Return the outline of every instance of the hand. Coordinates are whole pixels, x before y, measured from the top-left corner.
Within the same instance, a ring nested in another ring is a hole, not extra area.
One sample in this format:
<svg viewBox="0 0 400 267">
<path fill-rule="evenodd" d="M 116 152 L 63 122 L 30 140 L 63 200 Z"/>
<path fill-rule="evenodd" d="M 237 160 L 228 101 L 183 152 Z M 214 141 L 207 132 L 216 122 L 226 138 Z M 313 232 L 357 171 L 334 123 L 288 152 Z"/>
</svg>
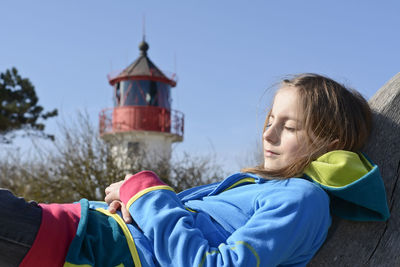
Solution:
<svg viewBox="0 0 400 267">
<path fill-rule="evenodd" d="M 114 183 L 109 186 L 105 189 L 106 196 L 105 197 L 105 202 L 110 205 L 110 203 L 114 201 L 115 200 L 120 201 L 120 194 L 119 192 L 120 188 L 124 182 L 124 180 L 122 180 L 122 181 Z"/>
<path fill-rule="evenodd" d="M 114 183 L 109 186 L 105 189 L 106 196 L 105 197 L 105 202 L 110 205 L 110 203 L 116 200 L 120 201 L 120 188 L 125 181 L 126 180 L 133 175 L 131 174 L 127 174 L 124 180 Z"/>
<path fill-rule="evenodd" d="M 133 220 L 132 217 L 129 212 L 126 208 L 125 204 L 118 200 L 114 200 L 109 204 L 108 211 L 111 213 L 115 214 L 117 211 L 117 210 L 121 210 L 122 216 L 126 224 L 132 223 Z"/>
<path fill-rule="evenodd" d="M 106 196 L 105 198 L 105 202 L 110 205 L 109 206 L 108 208 L 109 212 L 114 214 L 118 211 L 116 210 L 121 210 L 122 216 L 126 224 L 127 223 L 132 223 L 132 218 L 124 203 L 120 200 L 120 196 L 119 192 L 120 188 L 124 182 L 126 180 L 133 175 L 127 173 L 124 180 L 112 184 L 105 189 Z"/>
</svg>

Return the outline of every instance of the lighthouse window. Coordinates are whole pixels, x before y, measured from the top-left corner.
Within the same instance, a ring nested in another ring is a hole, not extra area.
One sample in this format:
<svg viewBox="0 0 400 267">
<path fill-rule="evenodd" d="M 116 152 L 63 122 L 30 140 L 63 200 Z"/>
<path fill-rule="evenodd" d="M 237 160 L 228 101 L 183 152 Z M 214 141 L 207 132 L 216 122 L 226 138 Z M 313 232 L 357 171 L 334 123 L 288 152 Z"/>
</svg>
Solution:
<svg viewBox="0 0 400 267">
<path fill-rule="evenodd" d="M 146 100 L 148 105 L 155 106 L 159 106 L 158 103 L 157 87 L 157 83 L 154 81 L 150 81 L 150 85 L 148 89 L 148 93 L 146 95 Z"/>
<path fill-rule="evenodd" d="M 167 84 L 161 82 L 145 80 L 130 80 L 128 81 L 122 81 L 120 85 L 120 102 L 122 106 L 155 106 L 170 109 L 170 86 Z"/>
<path fill-rule="evenodd" d="M 118 81 L 115 85 L 115 106 L 118 106 L 120 103 L 120 84 Z"/>
</svg>

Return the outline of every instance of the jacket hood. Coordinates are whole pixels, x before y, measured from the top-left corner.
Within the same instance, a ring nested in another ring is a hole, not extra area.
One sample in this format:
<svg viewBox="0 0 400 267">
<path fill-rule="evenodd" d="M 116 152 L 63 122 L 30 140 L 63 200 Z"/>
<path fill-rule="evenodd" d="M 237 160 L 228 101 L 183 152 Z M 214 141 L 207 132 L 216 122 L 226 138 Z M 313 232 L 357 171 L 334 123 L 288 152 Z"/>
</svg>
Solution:
<svg viewBox="0 0 400 267">
<path fill-rule="evenodd" d="M 327 153 L 321 156 L 310 164 L 304 171 L 304 176 L 318 185 L 326 191 L 330 197 L 331 201 L 331 212 L 335 215 L 345 219 L 361 221 L 384 221 L 388 219 L 390 215 L 387 203 L 385 188 L 378 167 L 374 164 L 364 155 L 342 150 L 336 150 Z"/>
</svg>

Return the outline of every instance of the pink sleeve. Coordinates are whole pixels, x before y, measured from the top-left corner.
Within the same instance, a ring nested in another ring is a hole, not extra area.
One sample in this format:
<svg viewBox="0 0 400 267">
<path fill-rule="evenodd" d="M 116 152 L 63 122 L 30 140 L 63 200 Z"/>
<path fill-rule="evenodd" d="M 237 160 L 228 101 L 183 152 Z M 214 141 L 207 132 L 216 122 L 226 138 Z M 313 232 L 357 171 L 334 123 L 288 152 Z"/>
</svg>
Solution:
<svg viewBox="0 0 400 267">
<path fill-rule="evenodd" d="M 49 266 L 63 266 L 70 244 L 75 236 L 79 222 L 81 213 L 81 207 L 79 203 L 72 204 L 40 204 L 42 211 L 42 221 L 34 242 L 31 248 L 26 255 L 20 265 L 21 267 L 36 266 L 44 267 Z"/>
<path fill-rule="evenodd" d="M 124 182 L 120 189 L 120 198 L 123 203 L 127 204 L 128 201 L 134 196 L 145 189 L 157 186 L 165 186 L 166 184 L 160 180 L 158 176 L 154 172 L 148 171 L 142 171 L 132 176 Z"/>
</svg>

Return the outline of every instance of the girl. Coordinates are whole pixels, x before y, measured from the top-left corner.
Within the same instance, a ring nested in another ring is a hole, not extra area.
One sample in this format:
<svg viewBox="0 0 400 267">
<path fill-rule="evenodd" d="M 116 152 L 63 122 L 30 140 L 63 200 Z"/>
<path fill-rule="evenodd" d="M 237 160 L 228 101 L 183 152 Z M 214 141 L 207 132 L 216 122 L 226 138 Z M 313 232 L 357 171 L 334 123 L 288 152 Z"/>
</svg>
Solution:
<svg viewBox="0 0 400 267">
<path fill-rule="evenodd" d="M 282 82 L 264 125 L 263 142 L 264 161 L 262 165 L 242 170 L 219 183 L 189 189 L 177 195 L 152 172 L 146 171 L 127 176 L 125 180 L 106 187 L 106 204 L 84 200 L 74 204 L 56 204 L 35 206 L 4 192 L 0 196 L 8 203 L 4 208 L 18 205 L 25 210 L 34 210 L 35 215 L 23 216 L 17 219 L 37 230 L 27 229 L 28 240 L 18 241 L 14 235 L 6 236 L 3 231 L 0 238 L 16 245 L 24 243 L 25 251 L 20 252 L 21 266 L 117 266 L 305 266 L 324 242 L 331 221 L 330 212 L 344 218 L 356 220 L 386 220 L 389 216 L 383 184 L 377 168 L 363 155 L 358 152 L 366 142 L 371 128 L 371 112 L 367 103 L 357 92 L 349 90 L 331 79 L 316 74 L 303 74 Z M 119 209 L 127 223 L 121 219 Z M 15 228 L 5 233 L 15 233 Z"/>
</svg>

